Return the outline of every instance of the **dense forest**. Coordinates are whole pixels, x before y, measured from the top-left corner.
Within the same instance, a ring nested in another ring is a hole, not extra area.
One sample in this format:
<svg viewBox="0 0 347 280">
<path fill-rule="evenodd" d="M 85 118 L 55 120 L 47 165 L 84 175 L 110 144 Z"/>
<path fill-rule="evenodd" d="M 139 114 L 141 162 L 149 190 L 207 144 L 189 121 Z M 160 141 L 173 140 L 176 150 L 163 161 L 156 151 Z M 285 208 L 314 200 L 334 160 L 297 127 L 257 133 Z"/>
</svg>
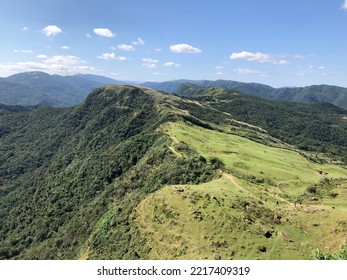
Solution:
<svg viewBox="0 0 347 280">
<path fill-rule="evenodd" d="M 159 126 L 170 118 L 170 114 L 161 114 L 155 96 L 137 88 L 127 87 L 114 88 L 107 87 L 94 91 L 82 105 L 67 109 L 55 109 L 47 107 L 32 108 L 1 106 L 1 164 L 0 229 L 1 235 L 0 258 L 29 258 L 50 259 L 77 258 L 81 247 L 86 246 L 93 248 L 97 258 L 140 258 L 146 249 L 130 224 L 128 219 L 132 209 L 147 193 L 154 191 L 164 184 L 197 183 L 212 179 L 216 169 L 213 165 L 194 158 L 176 158 L 166 147 L 170 140 L 162 133 L 155 131 Z M 108 231 L 101 231 L 102 219 L 110 219 Z M 113 239 L 113 243 L 105 246 L 105 241 Z M 164 95 L 162 103 L 166 103 Z"/>
</svg>

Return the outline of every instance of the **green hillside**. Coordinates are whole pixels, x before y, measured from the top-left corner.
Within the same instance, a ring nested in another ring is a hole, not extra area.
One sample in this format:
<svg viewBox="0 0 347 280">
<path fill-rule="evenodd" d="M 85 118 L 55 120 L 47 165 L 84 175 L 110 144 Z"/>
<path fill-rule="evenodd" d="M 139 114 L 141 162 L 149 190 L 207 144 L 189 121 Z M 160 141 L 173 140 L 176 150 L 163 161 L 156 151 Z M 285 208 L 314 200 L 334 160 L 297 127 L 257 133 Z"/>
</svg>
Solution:
<svg viewBox="0 0 347 280">
<path fill-rule="evenodd" d="M 66 109 L 41 108 L 17 113 L 8 106 L 3 108 L 1 119 L 1 141 L 0 230 L 1 234 L 0 255 L 2 259 L 12 258 L 27 259 L 75 259 L 85 254 L 85 250 L 91 251 L 89 258 L 115 258 L 128 259 L 145 257 L 145 248 L 136 230 L 129 219 L 129 215 L 142 197 L 166 184 L 189 183 L 199 183 L 213 178 L 216 168 L 193 158 L 179 159 L 167 147 L 170 139 L 164 133 L 156 130 L 162 123 L 175 117 L 169 113 L 171 104 L 175 99 L 147 89 L 119 86 L 96 89 L 81 106 Z"/>
<path fill-rule="evenodd" d="M 43 72 L 35 71 L 16 74 L 5 78 L 0 78 L 0 103 L 12 105 L 44 105 L 56 107 L 69 107 L 81 103 L 93 89 L 108 84 L 118 84 L 123 82 L 117 81 L 110 78 L 100 76 L 83 74 L 70 76 L 50 75 Z"/>
<path fill-rule="evenodd" d="M 93 91 L 82 104 L 69 108 L 29 107 L 1 105 L 0 113 L 0 259 L 263 259 L 308 259 L 316 249 L 329 253 L 336 253 L 347 240 L 346 214 L 347 171 L 344 165 L 331 161 L 331 154 L 316 150 L 304 151 L 271 135 L 263 128 L 216 109 L 217 97 L 212 103 L 209 98 L 215 95 L 213 91 L 204 93 L 205 99 L 185 99 L 141 87 L 125 86 L 107 86 Z M 336 117 L 335 110 L 324 112 L 325 116 Z M 334 123 L 337 129 L 343 130 L 343 123 Z M 323 122 L 321 130 L 330 129 L 329 125 Z M 223 99 L 219 104 L 228 104 Z"/>
<path fill-rule="evenodd" d="M 328 85 L 315 85 L 303 87 L 292 87 L 274 88 L 263 84 L 253 83 L 248 83 L 226 80 L 173 80 L 175 81 L 156 82 L 148 82 L 141 85 L 150 87 L 154 89 L 176 94 L 181 95 L 189 95 L 188 91 L 182 91 L 182 87 L 186 87 L 186 85 L 205 88 L 216 87 L 240 92 L 265 99 L 279 101 L 286 101 L 302 103 L 309 103 L 316 104 L 329 103 L 341 108 L 347 109 L 347 88 Z"/>
<path fill-rule="evenodd" d="M 331 160 L 347 162 L 347 111 L 336 107 L 330 104 L 311 104 L 311 105 L 288 102 L 276 102 L 245 95 L 234 91 L 217 88 L 211 88 L 205 89 L 188 87 L 188 91 L 190 91 L 194 100 L 207 104 L 213 108 L 226 113 L 230 119 L 238 120 L 239 122 L 234 122 L 235 125 L 245 122 L 258 126 L 264 129 L 272 136 L 285 142 L 296 146 L 304 151 L 313 151 L 330 155 Z M 196 106 L 194 113 L 204 119 L 205 113 Z"/>
<path fill-rule="evenodd" d="M 220 178 L 200 185 L 180 185 L 168 186 L 148 196 L 137 208 L 135 216 L 140 228 L 141 234 L 145 236 L 151 249 L 149 256 L 155 259 L 168 259 L 172 258 L 185 259 L 308 259 L 316 247 L 331 251 L 338 250 L 346 240 L 347 232 L 345 216 L 347 209 L 346 199 L 347 175 L 347 168 L 326 164 L 318 164 L 311 162 L 296 152 L 281 147 L 271 147 L 231 134 L 182 123 L 169 123 L 162 128 L 173 140 L 172 148 L 183 157 L 185 152 L 180 153 L 180 146 L 184 144 L 195 149 L 198 154 L 211 161 L 216 157 L 224 163 L 223 170 Z M 316 171 L 323 170 L 329 174 L 322 175 Z M 311 193 L 310 186 L 314 186 L 315 191 Z"/>
</svg>

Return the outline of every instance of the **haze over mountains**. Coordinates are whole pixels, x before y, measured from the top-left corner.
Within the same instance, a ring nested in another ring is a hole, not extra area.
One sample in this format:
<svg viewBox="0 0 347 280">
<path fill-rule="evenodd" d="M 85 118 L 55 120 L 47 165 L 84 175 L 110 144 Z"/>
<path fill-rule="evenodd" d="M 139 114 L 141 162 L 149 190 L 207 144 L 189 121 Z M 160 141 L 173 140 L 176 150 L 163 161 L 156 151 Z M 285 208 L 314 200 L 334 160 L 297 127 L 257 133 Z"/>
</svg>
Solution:
<svg viewBox="0 0 347 280">
<path fill-rule="evenodd" d="M 42 72 L 28 72 L 18 74 L 5 78 L 0 78 L 0 103 L 12 105 L 47 105 L 57 107 L 66 107 L 78 104 L 83 101 L 92 89 L 108 84 L 137 84 L 170 93 L 174 93 L 180 95 L 189 95 L 189 87 L 196 89 L 196 86 L 201 88 L 212 87 L 219 87 L 234 90 L 251 95 L 272 100 L 288 101 L 310 103 L 330 103 L 341 108 L 347 109 L 347 89 L 341 87 L 326 85 L 316 85 L 304 87 L 295 87 L 274 88 L 266 85 L 253 83 L 247 83 L 225 80 L 218 80 L 214 81 L 204 80 L 180 80 L 161 82 L 148 82 L 142 83 L 119 81 L 106 77 L 88 74 L 79 74 L 71 76 L 50 75 Z"/>
</svg>

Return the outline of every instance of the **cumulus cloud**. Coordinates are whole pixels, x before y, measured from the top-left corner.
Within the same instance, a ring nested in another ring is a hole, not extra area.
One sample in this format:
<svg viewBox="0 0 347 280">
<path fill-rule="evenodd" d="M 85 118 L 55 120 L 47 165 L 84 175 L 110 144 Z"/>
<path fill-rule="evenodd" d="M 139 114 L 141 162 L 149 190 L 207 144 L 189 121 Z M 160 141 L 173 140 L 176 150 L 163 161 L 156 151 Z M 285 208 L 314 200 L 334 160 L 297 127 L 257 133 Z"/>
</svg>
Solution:
<svg viewBox="0 0 347 280">
<path fill-rule="evenodd" d="M 237 68 L 232 71 L 239 74 L 266 74 L 268 73 L 265 72 L 256 70 L 245 68 Z"/>
<path fill-rule="evenodd" d="M 118 49 L 120 49 L 126 51 L 134 51 L 135 49 L 133 45 L 121 44 L 118 45 Z"/>
<path fill-rule="evenodd" d="M 132 45 L 136 45 L 134 46 L 139 45 L 145 45 L 145 41 L 141 38 L 139 36 L 136 40 L 132 41 Z"/>
<path fill-rule="evenodd" d="M 141 65 L 143 66 L 147 68 L 148 68 L 152 69 L 157 67 L 157 63 L 159 63 L 159 60 L 150 58 L 143 58 L 142 61 L 145 62 Z"/>
<path fill-rule="evenodd" d="M 31 50 L 20 50 L 14 49 L 13 51 L 16 53 L 24 53 L 29 54 L 34 52 Z"/>
<path fill-rule="evenodd" d="M 61 47 L 61 49 L 66 50 L 70 49 L 70 47 L 66 45 L 65 45 Z"/>
<path fill-rule="evenodd" d="M 111 53 L 104 53 L 97 57 L 98 58 L 106 60 L 114 60 L 123 61 L 127 60 L 127 58 L 123 56 L 118 56 L 113 52 Z"/>
<path fill-rule="evenodd" d="M 279 57 L 269 54 L 261 53 L 259 52 L 255 53 L 244 51 L 237 53 L 235 52 L 230 55 L 230 59 L 235 60 L 241 60 L 254 61 L 262 63 L 282 64 L 287 64 L 289 63 L 287 60 L 281 59 Z"/>
<path fill-rule="evenodd" d="M 166 67 L 172 67 L 177 68 L 181 67 L 181 65 L 177 63 L 173 62 L 167 62 L 163 65 Z"/>
<path fill-rule="evenodd" d="M 175 44 L 177 45 L 172 45 L 170 46 L 170 50 L 175 53 L 191 53 L 189 54 L 196 53 L 201 53 L 202 51 L 198 48 L 192 46 L 188 44 Z"/>
<path fill-rule="evenodd" d="M 0 73 L 5 76 L 20 72 L 37 71 L 43 71 L 52 74 L 57 74 L 66 75 L 80 73 L 88 73 L 95 72 L 95 68 L 90 66 L 86 65 L 86 62 L 75 56 L 64 56 L 58 55 L 50 57 L 46 55 L 40 54 L 36 57 L 42 61 L 38 62 L 34 61 L 24 62 L 11 63 L 5 64 L 0 64 Z"/>
<path fill-rule="evenodd" d="M 43 61 L 48 64 L 53 64 L 72 65 L 76 65 L 83 64 L 86 62 L 82 60 L 79 57 L 70 55 L 65 56 L 61 55 L 55 55 Z"/>
<path fill-rule="evenodd" d="M 95 34 L 99 36 L 104 37 L 110 38 L 115 37 L 115 35 L 110 29 L 106 28 L 94 28 L 94 30 L 93 30 Z"/>
<path fill-rule="evenodd" d="M 62 30 L 57 26 L 53 25 L 50 25 L 46 26 L 46 27 L 42 29 L 42 32 L 48 37 L 53 37 L 60 33 L 62 33 Z"/>
</svg>

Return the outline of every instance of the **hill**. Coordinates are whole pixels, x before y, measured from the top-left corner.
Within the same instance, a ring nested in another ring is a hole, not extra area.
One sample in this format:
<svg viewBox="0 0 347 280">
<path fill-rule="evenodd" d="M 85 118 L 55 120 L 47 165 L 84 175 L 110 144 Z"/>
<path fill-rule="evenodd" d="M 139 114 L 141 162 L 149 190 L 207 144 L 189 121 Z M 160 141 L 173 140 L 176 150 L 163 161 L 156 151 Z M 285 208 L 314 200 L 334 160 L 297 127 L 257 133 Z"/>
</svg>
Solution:
<svg viewBox="0 0 347 280">
<path fill-rule="evenodd" d="M 31 107 L 0 105 L 0 258 L 5 259 L 255 259 L 307 259 L 316 248 L 332 253 L 338 251 L 347 238 L 345 227 L 347 172 L 344 165 L 330 161 L 331 154 L 318 153 L 314 150 L 304 151 L 273 136 L 257 124 L 247 123 L 218 108 L 216 103 L 231 105 L 226 96 L 231 92 L 211 89 L 191 100 L 158 92 L 149 88 L 129 86 L 106 86 L 94 90 L 81 105 L 67 108 Z M 324 113 L 333 120 L 343 115 L 333 109 Z M 321 130 L 329 129 L 329 125 L 323 122 Z M 256 106 L 260 99 L 254 99 L 252 106 Z M 342 126 L 339 121 L 332 126 Z M 249 104 L 237 106 L 248 108 Z M 313 112 L 307 118 L 315 117 Z"/>
<path fill-rule="evenodd" d="M 0 103 L 12 105 L 47 105 L 57 107 L 67 107 L 81 103 L 93 89 L 106 84 L 119 84 L 121 82 L 105 77 L 93 75 L 80 75 L 68 76 L 52 75 L 42 72 L 28 72 L 24 73 L 16 74 L 9 77 L 0 79 Z"/>
<path fill-rule="evenodd" d="M 227 80 L 218 80 L 214 81 L 204 80 L 178 80 L 162 82 L 147 82 L 140 84 L 136 82 L 122 81 L 115 80 L 107 77 L 89 74 L 78 74 L 71 76 L 50 75 L 42 72 L 29 72 L 17 74 L 6 78 L 0 78 L 0 103 L 12 105 L 47 105 L 55 107 L 67 107 L 81 103 L 94 88 L 109 84 L 129 84 L 142 86 L 169 93 L 188 96 L 190 95 L 186 88 L 194 86 L 205 88 L 212 87 L 217 87 L 228 89 L 271 100 L 288 101 L 303 103 L 329 103 L 341 108 L 347 109 L 347 89 L 340 87 L 324 85 L 318 85 L 305 87 L 291 88 L 274 88 L 266 85 L 254 83 L 245 83 Z"/>
<path fill-rule="evenodd" d="M 304 87 L 282 88 L 274 88 L 266 85 L 254 83 L 245 83 L 226 80 L 218 80 L 214 81 L 204 80 L 200 80 L 196 81 L 192 80 L 179 80 L 175 81 L 170 81 L 159 83 L 145 83 L 141 85 L 150 87 L 154 89 L 176 94 L 181 95 L 187 95 L 186 91 L 181 89 L 181 85 L 188 84 L 206 88 L 211 87 L 217 87 L 234 90 L 240 92 L 259 97 L 272 100 L 288 101 L 304 103 L 330 103 L 341 108 L 347 109 L 347 89 L 342 87 L 323 85 L 316 85 Z"/>
<path fill-rule="evenodd" d="M 235 91 L 218 88 L 204 88 L 189 85 L 181 87 L 181 93 L 190 95 L 192 99 L 205 103 L 217 110 L 227 113 L 229 117 L 239 121 L 249 123 L 260 127 L 264 129 L 272 136 L 285 142 L 296 146 L 303 151 L 313 151 L 328 154 L 337 161 L 347 161 L 347 126 L 346 117 L 347 111 L 334 106 L 328 103 L 322 104 L 314 104 L 310 105 L 291 102 L 277 102 L 246 95 Z M 200 118 L 204 118 L 204 112 L 196 111 Z"/>
</svg>

